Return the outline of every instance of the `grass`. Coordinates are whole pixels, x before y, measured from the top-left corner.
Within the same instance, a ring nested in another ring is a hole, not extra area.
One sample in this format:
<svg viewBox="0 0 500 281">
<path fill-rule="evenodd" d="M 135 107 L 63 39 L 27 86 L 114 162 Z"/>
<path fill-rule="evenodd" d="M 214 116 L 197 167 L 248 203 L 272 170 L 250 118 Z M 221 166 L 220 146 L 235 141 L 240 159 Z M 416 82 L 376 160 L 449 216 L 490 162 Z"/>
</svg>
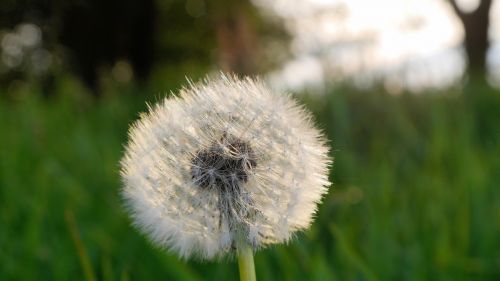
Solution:
<svg viewBox="0 0 500 281">
<path fill-rule="evenodd" d="M 466 94 L 451 90 L 447 93 L 391 96 L 377 90 L 365 93 L 346 88 L 332 89 L 327 96 L 303 96 L 302 100 L 314 111 L 318 122 L 331 140 L 335 164 L 331 176 L 334 184 L 321 206 L 316 220 L 310 230 L 300 234 L 290 245 L 279 245 L 257 252 L 256 259 L 257 280 L 500 280 L 500 93 L 479 85 L 465 89 Z M 153 246 L 133 228 L 121 204 L 118 166 L 129 123 L 147 108 L 144 101 L 158 99 L 137 94 L 139 89 L 112 89 L 100 100 L 89 99 L 76 84 L 67 83 L 60 86 L 55 97 L 42 99 L 34 86 L 20 89 L 13 100 L 0 99 L 0 280 L 238 280 L 237 264 L 234 260 L 204 263 L 180 260 L 175 256 Z"/>
</svg>

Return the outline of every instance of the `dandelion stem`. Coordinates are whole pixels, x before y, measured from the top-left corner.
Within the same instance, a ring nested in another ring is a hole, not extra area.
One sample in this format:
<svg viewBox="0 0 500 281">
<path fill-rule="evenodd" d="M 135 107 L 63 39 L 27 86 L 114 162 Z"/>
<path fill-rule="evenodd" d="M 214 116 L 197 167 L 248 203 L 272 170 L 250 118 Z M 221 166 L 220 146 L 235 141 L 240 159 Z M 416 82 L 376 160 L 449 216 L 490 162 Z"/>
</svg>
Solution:
<svg viewBox="0 0 500 281">
<path fill-rule="evenodd" d="M 256 277 L 255 270 L 253 254 L 252 248 L 248 244 L 243 242 L 244 243 L 239 243 L 237 250 L 238 261 L 239 267 L 240 277 L 240 281 L 256 281 Z"/>
</svg>

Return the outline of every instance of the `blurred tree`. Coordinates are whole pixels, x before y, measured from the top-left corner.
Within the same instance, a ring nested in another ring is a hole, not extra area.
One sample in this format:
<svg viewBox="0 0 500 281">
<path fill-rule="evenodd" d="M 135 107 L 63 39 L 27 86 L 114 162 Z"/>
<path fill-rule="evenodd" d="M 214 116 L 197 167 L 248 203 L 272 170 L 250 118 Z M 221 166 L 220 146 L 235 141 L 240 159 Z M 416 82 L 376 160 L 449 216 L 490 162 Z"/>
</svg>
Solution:
<svg viewBox="0 0 500 281">
<path fill-rule="evenodd" d="M 91 0 L 85 3 L 74 2 L 66 7 L 62 19 L 60 34 L 61 43 L 69 47 L 75 53 L 75 57 L 79 60 L 80 70 L 85 81 L 94 88 L 96 87 L 96 66 L 103 62 L 112 63 L 118 59 L 125 58 L 131 62 L 135 75 L 139 78 L 145 78 L 149 72 L 153 60 L 154 42 L 155 5 L 153 0 L 129 1 L 108 0 L 108 1 Z"/>
<path fill-rule="evenodd" d="M 223 70 L 243 74 L 251 74 L 256 72 L 256 58 L 259 52 L 259 47 L 258 36 L 256 35 L 255 24 L 251 22 L 252 16 L 255 16 L 256 10 L 249 1 L 243 1 L 239 2 L 224 0 L 217 0 L 209 2 L 209 10 L 217 41 L 218 49 L 218 58 L 220 66 Z"/>
<path fill-rule="evenodd" d="M 478 6 L 474 11 L 468 12 L 463 11 L 459 6 L 457 0 L 451 0 L 451 3 L 455 12 L 462 23 L 465 35 L 464 42 L 468 63 L 468 73 L 470 78 L 476 78 L 484 79 L 486 72 L 486 54 L 489 47 L 488 29 L 490 22 L 489 16 L 492 2 L 492 0 L 479 0 L 480 2 Z"/>
<path fill-rule="evenodd" d="M 99 94 L 99 70 L 104 66 L 109 67 L 123 61 L 129 63 L 135 78 L 148 78 L 152 72 L 168 79 L 165 75 L 178 75 L 184 77 L 183 68 L 191 73 L 204 72 L 211 66 L 216 65 L 223 70 L 243 74 L 250 74 L 260 72 L 273 66 L 272 61 L 277 61 L 276 57 L 266 55 L 271 50 L 264 45 L 269 41 L 286 41 L 287 37 L 281 22 L 264 16 L 261 11 L 249 0 L 236 1 L 222 0 L 141 0 L 109 0 L 105 1 L 95 0 L 42 1 L 30 0 L 17 1 L 8 0 L 0 2 L 0 11 L 7 11 L 0 20 L 0 28 L 5 27 L 10 28 L 21 22 L 32 22 L 41 27 L 45 38 L 54 46 L 62 47 L 64 65 L 78 75 L 92 89 L 94 94 Z"/>
<path fill-rule="evenodd" d="M 98 71 L 101 66 L 107 64 L 111 65 L 120 59 L 130 62 L 134 75 L 140 79 L 148 76 L 154 57 L 154 32 L 156 13 L 154 0 L 145 0 L 139 1 L 127 0 L 123 1 L 115 0 L 102 1 L 98 0 L 40 1 L 33 0 L 15 1 L 0 1 L 0 9 L 2 13 L 0 19 L 0 28 L 11 28 L 22 23 L 32 23 L 40 27 L 48 45 L 52 51 L 57 50 L 59 55 L 63 58 L 65 67 L 70 69 L 78 75 L 92 89 L 94 94 L 98 94 Z M 50 88 L 45 90 L 50 93 Z"/>
<path fill-rule="evenodd" d="M 107 0 L 109 1 L 90 0 L 85 2 L 73 1 L 66 4 L 60 16 L 59 35 L 60 43 L 70 49 L 82 78 L 93 90 L 97 89 L 97 67 L 102 64 L 111 64 L 120 59 L 126 59 L 131 63 L 135 76 L 140 79 L 147 77 L 153 61 L 154 53 L 154 32 L 156 14 L 155 9 L 154 0 L 131 1 Z"/>
</svg>

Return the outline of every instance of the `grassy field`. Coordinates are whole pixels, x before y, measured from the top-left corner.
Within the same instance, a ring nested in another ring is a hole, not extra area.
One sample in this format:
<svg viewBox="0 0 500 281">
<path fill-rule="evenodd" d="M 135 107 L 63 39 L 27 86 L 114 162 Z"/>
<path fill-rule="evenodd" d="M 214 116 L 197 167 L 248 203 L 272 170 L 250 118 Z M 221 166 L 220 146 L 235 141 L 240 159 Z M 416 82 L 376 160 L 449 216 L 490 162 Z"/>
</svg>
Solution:
<svg viewBox="0 0 500 281">
<path fill-rule="evenodd" d="M 257 280 L 500 280 L 500 93 L 481 86 L 471 86 L 462 91 L 450 91 L 446 93 L 390 96 L 376 90 L 364 93 L 345 88 L 333 89 L 325 96 L 301 96 L 302 100 L 314 111 L 318 122 L 330 138 L 335 162 L 331 177 L 334 183 L 320 208 L 317 219 L 310 230 L 300 234 L 288 245 L 275 246 L 256 253 Z M 20 89 L 14 98 L 0 102 L 0 280 L 238 280 L 237 264 L 232 260 L 206 263 L 180 260 L 175 256 L 153 246 L 133 228 L 121 204 L 118 166 L 129 123 L 146 109 L 145 100 L 153 101 L 159 98 L 138 94 L 139 90 L 114 88 L 97 101 L 79 93 L 78 87 L 70 83 L 59 88 L 60 94 L 46 100 L 39 97 L 35 88 Z"/>
</svg>

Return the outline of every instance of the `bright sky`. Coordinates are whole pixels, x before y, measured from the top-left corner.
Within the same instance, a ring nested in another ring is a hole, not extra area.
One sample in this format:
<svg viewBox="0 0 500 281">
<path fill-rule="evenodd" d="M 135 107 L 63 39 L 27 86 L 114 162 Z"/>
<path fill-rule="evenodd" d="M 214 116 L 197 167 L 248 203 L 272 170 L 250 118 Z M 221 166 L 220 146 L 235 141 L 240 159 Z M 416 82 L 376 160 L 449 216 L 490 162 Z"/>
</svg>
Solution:
<svg viewBox="0 0 500 281">
<path fill-rule="evenodd" d="M 387 89 L 396 93 L 405 87 L 415 90 L 430 87 L 444 87 L 454 83 L 463 73 L 465 64 L 461 45 L 463 33 L 461 24 L 447 0 L 295 0 L 291 6 L 291 0 L 253 0 L 259 5 L 272 10 L 278 15 L 285 19 L 286 25 L 293 36 L 292 45 L 293 58 L 280 69 L 270 75 L 270 80 L 278 87 L 297 89 L 306 86 L 321 86 L 324 81 L 336 81 L 347 75 L 353 78 L 354 82 L 360 86 L 368 85 L 373 81 L 383 77 Z M 494 44 L 489 53 L 489 60 L 493 75 L 500 77 L 500 45 Z M 492 10 L 492 19 L 491 36 L 494 42 L 500 40 L 500 24 L 493 15 L 500 15 L 500 4 L 495 1 Z M 464 10 L 474 10 L 478 0 L 462 0 L 460 4 Z"/>
</svg>

